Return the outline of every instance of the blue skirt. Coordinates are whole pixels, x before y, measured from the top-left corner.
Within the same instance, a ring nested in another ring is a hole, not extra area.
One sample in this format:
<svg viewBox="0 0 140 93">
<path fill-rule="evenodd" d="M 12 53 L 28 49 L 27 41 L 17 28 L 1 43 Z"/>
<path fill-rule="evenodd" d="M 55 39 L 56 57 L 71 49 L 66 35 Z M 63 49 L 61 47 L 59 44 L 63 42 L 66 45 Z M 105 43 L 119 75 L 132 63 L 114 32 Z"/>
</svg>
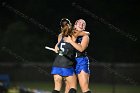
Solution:
<svg viewBox="0 0 140 93">
<path fill-rule="evenodd" d="M 89 65 L 89 61 L 88 57 L 78 57 L 80 58 L 76 58 L 76 70 L 75 68 L 76 74 L 80 74 L 80 73 L 82 70 L 86 73 L 90 74 Z"/>
<path fill-rule="evenodd" d="M 51 75 L 52 74 L 57 74 L 61 76 L 73 76 L 75 73 L 75 69 L 73 67 L 69 68 L 56 67 L 52 67 Z"/>
</svg>

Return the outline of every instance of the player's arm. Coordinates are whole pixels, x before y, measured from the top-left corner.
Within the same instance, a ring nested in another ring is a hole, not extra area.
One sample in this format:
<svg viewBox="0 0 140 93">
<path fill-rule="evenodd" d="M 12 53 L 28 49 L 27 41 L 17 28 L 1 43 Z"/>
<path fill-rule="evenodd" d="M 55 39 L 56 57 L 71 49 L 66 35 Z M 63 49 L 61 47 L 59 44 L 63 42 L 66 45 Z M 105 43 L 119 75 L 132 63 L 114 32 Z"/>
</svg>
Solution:
<svg viewBox="0 0 140 93">
<path fill-rule="evenodd" d="M 67 42 L 68 42 L 76 49 L 81 52 L 82 52 L 88 47 L 89 41 L 89 36 L 88 35 L 84 35 L 80 44 L 77 43 L 73 41 L 71 37 L 69 36 L 67 40 Z"/>
<path fill-rule="evenodd" d="M 86 31 L 76 31 L 75 29 L 74 34 L 74 36 L 77 37 L 79 36 L 90 35 L 90 33 Z"/>
<path fill-rule="evenodd" d="M 90 33 L 86 31 L 82 31 L 77 35 L 79 36 L 90 35 Z"/>
<path fill-rule="evenodd" d="M 58 47 L 59 42 L 61 41 L 62 35 L 60 33 L 58 36 L 58 41 L 56 45 L 55 44 L 55 48 L 54 48 L 56 53 L 58 53 L 59 48 Z"/>
</svg>

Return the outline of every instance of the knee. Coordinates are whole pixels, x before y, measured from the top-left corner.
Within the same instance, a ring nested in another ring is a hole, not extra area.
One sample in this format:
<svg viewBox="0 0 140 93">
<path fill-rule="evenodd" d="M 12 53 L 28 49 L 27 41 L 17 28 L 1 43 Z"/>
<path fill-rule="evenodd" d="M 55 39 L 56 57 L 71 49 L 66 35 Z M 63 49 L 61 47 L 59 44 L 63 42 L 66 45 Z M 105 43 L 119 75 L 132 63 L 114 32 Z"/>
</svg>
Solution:
<svg viewBox="0 0 140 93">
<path fill-rule="evenodd" d="M 59 93 L 61 92 L 57 90 L 53 90 L 52 93 Z"/>
<path fill-rule="evenodd" d="M 76 89 L 72 88 L 71 88 L 68 93 L 76 93 L 77 92 Z"/>
<path fill-rule="evenodd" d="M 54 78 L 54 81 L 57 82 L 61 82 L 61 78 Z"/>
<path fill-rule="evenodd" d="M 91 91 L 85 91 L 87 92 L 83 92 L 86 93 L 91 93 Z"/>
</svg>

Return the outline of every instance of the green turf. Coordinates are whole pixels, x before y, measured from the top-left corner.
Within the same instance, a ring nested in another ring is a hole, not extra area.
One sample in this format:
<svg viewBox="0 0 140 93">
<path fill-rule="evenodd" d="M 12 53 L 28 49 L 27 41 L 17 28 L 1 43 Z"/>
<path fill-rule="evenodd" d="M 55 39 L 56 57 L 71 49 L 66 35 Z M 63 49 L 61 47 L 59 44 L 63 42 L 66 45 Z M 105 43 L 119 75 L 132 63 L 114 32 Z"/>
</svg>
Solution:
<svg viewBox="0 0 140 93">
<path fill-rule="evenodd" d="M 110 84 L 101 84 L 98 83 L 94 84 L 90 84 L 90 88 L 93 92 L 94 93 L 113 93 L 114 90 L 114 93 L 140 93 L 140 86 L 128 85 L 115 85 L 114 87 Z M 11 83 L 11 84 L 10 88 L 22 86 L 32 89 L 38 89 L 47 91 L 51 91 L 53 90 L 53 86 L 54 86 L 53 82 L 15 82 Z M 80 87 L 78 85 L 78 93 L 81 93 Z M 64 89 L 64 85 L 62 88 L 62 93 L 63 93 Z"/>
<path fill-rule="evenodd" d="M 114 86 L 110 84 L 91 84 L 90 87 L 90 89 L 92 89 L 94 93 L 140 93 L 140 86 L 130 85 L 120 85 L 122 84 L 114 85 Z"/>
</svg>

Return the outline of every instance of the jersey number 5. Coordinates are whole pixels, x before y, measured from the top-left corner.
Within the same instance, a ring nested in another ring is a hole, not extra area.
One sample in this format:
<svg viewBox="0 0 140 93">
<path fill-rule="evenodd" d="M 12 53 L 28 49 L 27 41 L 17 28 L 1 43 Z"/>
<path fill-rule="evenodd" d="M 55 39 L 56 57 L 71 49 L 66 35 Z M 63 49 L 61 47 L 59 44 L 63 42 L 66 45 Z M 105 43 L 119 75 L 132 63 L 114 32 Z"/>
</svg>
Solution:
<svg viewBox="0 0 140 93">
<path fill-rule="evenodd" d="M 65 45 L 65 43 L 61 43 L 60 48 L 64 53 L 65 50 L 63 46 Z"/>
</svg>

